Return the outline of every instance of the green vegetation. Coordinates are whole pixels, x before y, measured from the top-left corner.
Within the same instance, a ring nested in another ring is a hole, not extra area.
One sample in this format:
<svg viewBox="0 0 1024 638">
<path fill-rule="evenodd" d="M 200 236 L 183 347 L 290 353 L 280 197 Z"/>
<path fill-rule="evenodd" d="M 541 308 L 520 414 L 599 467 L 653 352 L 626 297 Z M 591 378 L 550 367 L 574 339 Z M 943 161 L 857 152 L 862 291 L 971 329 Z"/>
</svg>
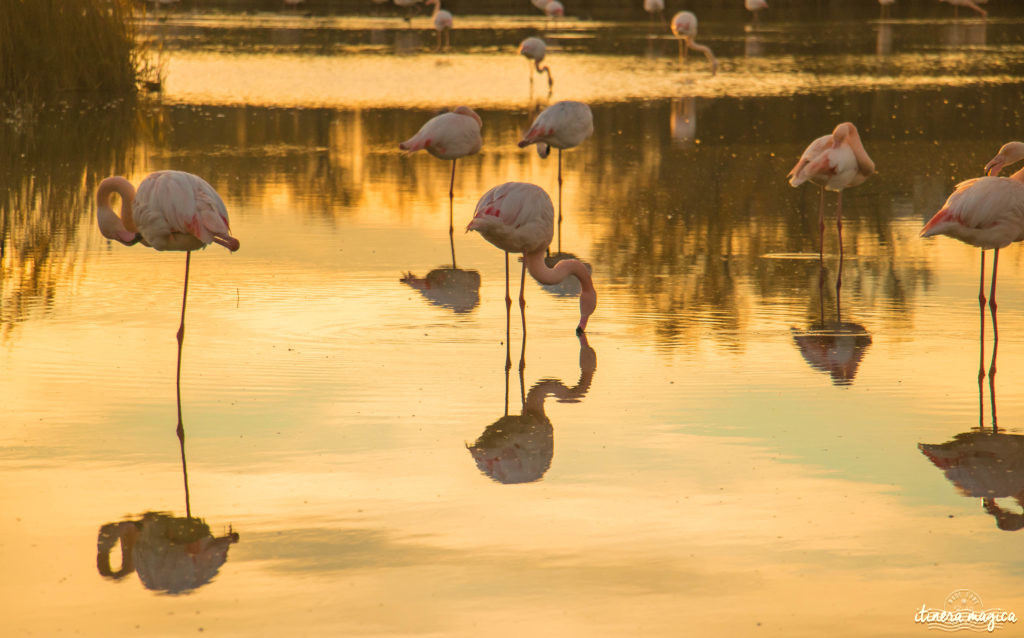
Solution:
<svg viewBox="0 0 1024 638">
<path fill-rule="evenodd" d="M 104 91 L 123 93 L 134 92 L 141 63 L 141 54 L 136 46 L 131 0 L 0 0 L 0 91 L 8 96 L 48 96 L 63 92 Z"/>
</svg>

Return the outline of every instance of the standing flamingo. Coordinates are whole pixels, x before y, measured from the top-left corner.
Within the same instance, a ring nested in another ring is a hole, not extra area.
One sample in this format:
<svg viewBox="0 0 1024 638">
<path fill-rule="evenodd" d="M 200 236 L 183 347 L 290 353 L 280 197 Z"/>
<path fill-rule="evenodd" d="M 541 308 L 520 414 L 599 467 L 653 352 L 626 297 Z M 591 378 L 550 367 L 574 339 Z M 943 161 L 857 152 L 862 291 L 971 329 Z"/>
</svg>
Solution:
<svg viewBox="0 0 1024 638">
<path fill-rule="evenodd" d="M 710 48 L 695 42 L 698 23 L 695 14 L 689 11 L 682 11 L 675 14 L 672 19 L 670 25 L 671 30 L 676 37 L 679 45 L 679 59 L 681 65 L 685 55 L 684 42 L 687 50 L 692 49 L 703 53 L 711 66 L 711 71 L 713 76 L 717 73 L 718 63 Z"/>
<path fill-rule="evenodd" d="M 580 319 L 577 329 L 577 334 L 584 333 L 589 318 L 596 308 L 597 297 L 590 272 L 582 262 L 572 259 L 561 260 L 552 268 L 547 267 L 544 258 L 553 236 L 553 206 L 550 198 L 544 190 L 533 184 L 518 182 L 509 182 L 490 189 L 478 202 L 474 216 L 466 230 L 478 231 L 488 242 L 505 251 L 506 267 L 506 309 L 511 307 L 508 274 L 508 252 L 523 253 L 523 265 L 519 301 L 525 335 L 525 274 L 527 270 L 539 283 L 549 285 L 558 283 L 574 274 L 581 282 L 580 307 Z"/>
<path fill-rule="evenodd" d="M 948 3 L 954 6 L 955 12 L 955 17 L 958 17 L 958 11 L 961 6 L 970 8 L 984 17 L 987 17 L 987 12 L 976 3 L 984 3 L 988 0 L 939 0 Z"/>
<path fill-rule="evenodd" d="M 544 60 L 546 53 L 546 44 L 542 39 L 535 37 L 528 37 L 521 42 L 517 52 L 532 61 L 538 74 L 546 71 L 548 77 L 549 93 L 554 85 L 549 66 L 542 67 L 540 63 Z M 531 88 L 532 86 L 533 78 L 530 74 Z"/>
<path fill-rule="evenodd" d="M 824 210 L 824 190 L 837 191 L 837 227 L 841 265 L 843 256 L 842 233 L 842 193 L 843 189 L 863 183 L 875 170 L 875 166 L 863 146 L 856 128 L 851 122 L 845 122 L 838 125 L 831 134 L 815 139 L 805 150 L 797 163 L 788 174 L 790 186 L 797 187 L 807 181 L 811 181 L 822 187 L 819 205 L 819 258 L 823 260 Z"/>
<path fill-rule="evenodd" d="M 768 6 L 766 0 L 744 0 L 745 8 L 752 13 L 755 23 L 759 17 L 759 12 L 769 7 Z"/>
<path fill-rule="evenodd" d="M 186 261 L 180 325 L 177 333 L 178 351 L 177 375 L 178 393 L 178 437 L 184 437 L 180 405 L 180 375 L 186 301 L 191 251 L 204 248 L 212 242 L 224 246 L 233 252 L 239 249 L 240 242 L 230 234 L 227 210 L 221 198 L 209 183 L 197 176 L 186 172 L 166 170 L 152 173 L 141 182 L 137 191 L 126 178 L 118 176 L 108 177 L 101 181 L 97 190 L 97 221 L 102 236 L 130 246 L 140 242 L 157 250 L 186 251 Z M 110 198 L 116 192 L 121 198 L 120 216 L 110 207 Z"/>
<path fill-rule="evenodd" d="M 652 22 L 653 22 L 655 15 L 659 16 L 663 24 L 665 20 L 664 13 L 664 0 L 643 0 L 643 8 L 649 15 Z"/>
<path fill-rule="evenodd" d="M 521 149 L 531 144 L 537 144 L 537 153 L 544 159 L 550 154 L 550 147 L 558 148 L 559 230 L 562 222 L 562 150 L 576 146 L 591 136 L 593 132 L 593 118 L 591 110 L 587 104 L 575 101 L 559 101 L 547 108 L 539 114 L 518 144 Z M 559 232 L 559 251 L 561 249 Z"/>
<path fill-rule="evenodd" d="M 478 152 L 483 144 L 480 132 L 482 125 L 482 120 L 470 107 L 460 106 L 451 111 L 436 116 L 423 125 L 414 136 L 399 144 L 399 149 L 412 153 L 424 148 L 430 154 L 441 159 L 452 159 L 452 170 L 449 193 L 450 205 L 450 223 L 449 232 L 452 249 L 453 268 L 455 263 L 453 236 L 453 195 L 456 160 L 461 157 L 469 156 Z"/>
<path fill-rule="evenodd" d="M 450 12 L 441 8 L 441 0 L 425 0 L 426 5 L 434 4 L 434 10 L 432 15 L 434 27 L 437 32 L 438 40 L 438 49 L 441 50 L 442 34 L 444 35 L 446 48 L 450 48 L 450 33 L 453 26 L 453 17 Z"/>
<path fill-rule="evenodd" d="M 1024 159 L 1024 142 L 1011 142 L 1004 145 L 996 156 L 985 165 L 987 176 L 968 180 L 958 184 L 943 206 L 921 230 L 920 236 L 946 235 L 982 249 L 979 301 L 984 311 L 984 249 L 994 249 L 992 275 L 989 304 L 994 320 L 996 310 L 995 293 L 999 250 L 1014 242 L 1024 240 L 1024 168 L 1005 178 L 998 176 L 1003 167 Z"/>
</svg>

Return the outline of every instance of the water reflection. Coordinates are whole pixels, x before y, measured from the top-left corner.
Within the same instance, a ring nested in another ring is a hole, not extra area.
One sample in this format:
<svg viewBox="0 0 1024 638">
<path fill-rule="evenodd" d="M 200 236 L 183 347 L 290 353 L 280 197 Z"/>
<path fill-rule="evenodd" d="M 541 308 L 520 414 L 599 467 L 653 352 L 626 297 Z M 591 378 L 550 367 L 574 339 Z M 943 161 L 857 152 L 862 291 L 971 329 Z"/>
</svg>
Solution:
<svg viewBox="0 0 1024 638">
<path fill-rule="evenodd" d="M 458 314 L 468 313 L 478 306 L 480 299 L 479 291 L 481 280 L 480 274 L 475 270 L 468 270 L 445 266 L 433 269 L 424 277 L 420 278 L 409 272 L 399 280 L 419 292 L 432 304 L 449 309 Z"/>
<path fill-rule="evenodd" d="M 818 317 L 804 330 L 792 329 L 794 343 L 807 363 L 814 369 L 829 374 L 834 385 L 843 386 L 852 385 L 859 365 L 872 341 L 870 334 L 861 324 L 841 321 L 838 291 L 834 302 L 836 310 L 835 319 L 827 319 L 825 309 L 825 291 L 826 269 L 821 265 L 819 277 L 819 300 Z"/>
<path fill-rule="evenodd" d="M 179 430 L 179 440 L 184 488 L 186 516 L 182 517 L 169 513 L 149 511 L 136 518 L 127 518 L 119 522 L 105 524 L 100 529 L 97 541 L 97 570 L 102 577 L 117 581 L 133 573 L 137 573 L 141 582 L 147 589 L 173 594 L 185 593 L 209 583 L 226 561 L 230 545 L 239 541 L 239 535 L 230 528 L 224 536 L 215 537 L 205 521 L 191 515 L 190 500 L 183 431 Z M 120 566 L 115 570 L 111 564 L 111 552 L 120 543 Z M 178 409 L 180 420 L 180 394 Z"/>
<path fill-rule="evenodd" d="M 79 227 L 91 204 L 91 195 L 102 176 L 128 170 L 134 161 L 130 151 L 141 135 L 143 118 L 138 102 L 119 100 L 101 105 L 64 103 L 48 107 L 37 107 L 29 103 L 17 104 L 5 111 L 0 119 L 0 172 L 4 175 L 0 206 L 0 333 L 5 338 L 12 328 L 37 309 L 47 311 L 59 287 L 77 277 L 81 255 L 77 243 Z"/>
<path fill-rule="evenodd" d="M 508 408 L 509 365 L 505 369 L 506 390 L 504 415 L 486 428 L 473 445 L 467 447 L 481 472 L 497 482 L 511 484 L 532 482 L 541 479 L 550 467 L 554 451 L 554 428 L 544 409 L 546 397 L 554 396 L 562 403 L 577 403 L 585 396 L 592 382 L 596 364 L 596 352 L 588 343 L 584 332 L 578 336 L 580 344 L 579 358 L 580 378 L 573 387 L 568 387 L 560 380 L 548 378 L 540 380 L 526 394 L 523 376 L 524 366 L 521 359 L 519 370 L 520 392 L 522 407 L 520 415 L 509 415 Z"/>
<path fill-rule="evenodd" d="M 672 142 L 682 147 L 689 147 L 693 145 L 696 138 L 697 122 L 697 106 L 695 97 L 688 97 L 672 98 L 671 102 L 670 125 L 670 133 Z"/>
</svg>

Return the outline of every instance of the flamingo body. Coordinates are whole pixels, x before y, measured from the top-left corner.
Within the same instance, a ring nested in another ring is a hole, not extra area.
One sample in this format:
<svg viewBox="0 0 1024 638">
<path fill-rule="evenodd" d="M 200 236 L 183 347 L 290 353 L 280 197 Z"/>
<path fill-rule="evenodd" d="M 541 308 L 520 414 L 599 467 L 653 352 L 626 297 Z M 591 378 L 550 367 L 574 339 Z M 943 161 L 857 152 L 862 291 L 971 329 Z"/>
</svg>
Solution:
<svg viewBox="0 0 1024 638">
<path fill-rule="evenodd" d="M 545 15 L 549 17 L 564 17 L 564 5 L 558 0 L 549 0 L 544 7 Z"/>
<path fill-rule="evenodd" d="M 697 27 L 698 23 L 696 15 L 689 11 L 680 11 L 674 15 L 670 23 L 670 27 L 674 35 L 678 37 L 695 37 L 697 34 Z"/>
<path fill-rule="evenodd" d="M 664 9 L 664 0 L 644 0 L 643 5 L 644 9 L 647 13 L 654 14 L 661 13 Z"/>
<path fill-rule="evenodd" d="M 841 191 L 845 188 L 863 183 L 869 175 L 874 172 L 875 165 L 862 146 L 856 128 L 849 122 L 838 125 L 832 134 L 817 138 L 807 147 L 796 164 L 788 175 L 790 185 L 796 187 L 807 181 L 811 181 L 833 191 Z"/>
<path fill-rule="evenodd" d="M 239 248 L 239 241 L 230 235 L 227 210 L 221 198 L 209 183 L 197 176 L 186 172 L 166 170 L 152 173 L 141 182 L 137 192 L 124 177 L 108 177 L 101 182 L 97 192 L 97 219 L 102 235 L 130 246 L 139 240 L 157 250 L 189 251 L 203 248 L 210 243 L 218 243 L 233 251 Z M 114 191 L 122 196 L 121 216 L 116 215 L 110 207 L 109 198 Z"/>
<path fill-rule="evenodd" d="M 410 153 L 423 149 L 432 155 L 441 159 L 452 160 L 477 153 L 482 146 L 481 128 L 482 120 L 473 110 L 465 106 L 460 106 L 450 112 L 441 114 L 427 121 L 414 136 L 399 144 L 399 148 Z"/>
<path fill-rule="evenodd" d="M 542 285 L 556 284 L 574 274 L 581 282 L 579 334 L 584 331 L 590 316 L 596 308 L 597 297 L 590 272 L 582 262 L 572 259 L 561 260 L 551 269 L 544 262 L 545 253 L 553 237 L 554 212 L 551 200 L 544 190 L 533 184 L 518 182 L 509 182 L 490 189 L 478 202 L 474 216 L 467 227 L 467 231 L 477 231 L 489 242 L 506 252 L 519 252 L 523 254 L 524 278 L 526 269 Z M 525 313 L 525 296 L 521 287 L 520 294 L 520 307 Z"/>
<path fill-rule="evenodd" d="M 523 56 L 537 64 L 544 60 L 546 53 L 546 44 L 542 39 L 535 37 L 528 37 L 520 43 L 518 51 Z"/>
<path fill-rule="evenodd" d="M 744 0 L 745 8 L 749 11 L 756 12 L 767 8 L 768 6 L 766 0 Z"/>
<path fill-rule="evenodd" d="M 546 6 L 551 0 L 531 0 L 531 3 L 539 10 L 544 11 Z"/>
<path fill-rule="evenodd" d="M 591 109 L 587 104 L 576 101 L 559 101 L 545 109 L 537 117 L 519 142 L 521 149 L 533 143 L 538 145 L 538 153 L 545 158 L 552 147 L 563 149 L 574 147 L 593 135 L 593 118 Z"/>
<path fill-rule="evenodd" d="M 920 236 L 947 235 L 970 245 L 985 249 L 996 249 L 1003 248 L 1014 242 L 1024 240 L 1024 184 L 1012 179 L 994 176 L 989 176 L 967 180 L 958 184 L 943 206 L 922 229 Z"/>
</svg>

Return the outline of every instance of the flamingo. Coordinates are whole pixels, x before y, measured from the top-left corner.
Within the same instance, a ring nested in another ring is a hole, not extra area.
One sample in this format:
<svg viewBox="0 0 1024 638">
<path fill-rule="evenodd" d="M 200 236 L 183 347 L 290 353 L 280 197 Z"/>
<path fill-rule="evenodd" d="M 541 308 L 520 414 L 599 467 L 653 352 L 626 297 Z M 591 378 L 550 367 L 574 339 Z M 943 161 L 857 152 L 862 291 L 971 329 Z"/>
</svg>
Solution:
<svg viewBox="0 0 1024 638">
<path fill-rule="evenodd" d="M 581 335 L 585 330 L 589 318 L 596 308 L 597 297 L 590 272 L 581 261 L 573 259 L 560 260 L 552 269 L 547 266 L 544 258 L 553 236 L 553 206 L 550 198 L 543 189 L 533 184 L 518 182 L 509 182 L 495 187 L 486 192 L 477 204 L 474 216 L 465 230 L 479 232 L 488 242 L 505 251 L 506 269 L 506 309 L 511 307 L 508 274 L 508 252 L 523 253 L 523 263 L 519 301 L 525 335 L 525 276 L 527 269 L 539 283 L 549 285 L 558 283 L 573 274 L 581 283 L 580 304 L 580 319 L 576 331 Z"/>
<path fill-rule="evenodd" d="M 535 37 L 528 37 L 521 42 L 517 52 L 533 62 L 537 72 L 538 73 L 546 72 L 548 77 L 549 93 L 553 86 L 553 81 L 549 67 L 539 65 L 544 60 L 546 53 L 546 44 L 542 39 Z M 531 88 L 533 79 L 531 73 Z"/>
<path fill-rule="evenodd" d="M 880 18 L 888 18 L 890 13 L 890 7 L 894 4 L 895 0 L 878 0 L 880 5 L 881 14 Z"/>
<path fill-rule="evenodd" d="M 482 120 L 470 107 L 460 106 L 452 111 L 438 115 L 426 122 L 414 136 L 399 144 L 399 149 L 412 153 L 424 148 L 430 154 L 441 159 L 452 159 L 452 170 L 449 193 L 450 203 L 450 223 L 449 232 L 452 243 L 452 255 L 454 267 L 453 220 L 453 195 L 456 160 L 477 153 L 482 145 L 481 130 Z"/>
<path fill-rule="evenodd" d="M 432 15 L 433 23 L 438 35 L 438 49 L 442 48 L 441 45 L 442 34 L 444 34 L 446 47 L 450 47 L 450 33 L 453 26 L 453 17 L 450 12 L 441 8 L 441 0 L 425 0 L 426 5 L 434 4 L 435 7 Z"/>
<path fill-rule="evenodd" d="M 186 261 L 180 325 L 177 333 L 178 351 L 177 377 L 178 381 L 178 437 L 183 436 L 180 402 L 180 373 L 189 269 L 191 252 L 213 243 L 221 245 L 233 252 L 239 250 L 240 242 L 230 234 L 227 210 L 221 198 L 211 185 L 196 175 L 180 171 L 165 170 L 152 173 L 142 180 L 137 191 L 126 178 L 118 176 L 108 177 L 101 181 L 97 190 L 97 222 L 102 236 L 130 246 L 140 242 L 159 251 L 186 251 Z M 110 207 L 110 198 L 116 192 L 121 198 L 120 216 Z"/>
<path fill-rule="evenodd" d="M 518 143 L 521 149 L 531 144 L 537 144 L 537 151 L 541 158 L 545 158 L 549 155 L 551 147 L 558 148 L 559 221 L 559 230 L 562 222 L 561 202 L 562 198 L 562 150 L 576 146 L 591 136 L 593 132 L 593 118 L 591 110 L 587 104 L 575 101 L 560 101 L 550 106 L 540 113 Z"/>
<path fill-rule="evenodd" d="M 745 8 L 752 13 L 754 21 L 757 21 L 761 10 L 768 8 L 767 2 L 764 0 L 744 0 Z"/>
<path fill-rule="evenodd" d="M 531 2 L 539 11 L 544 11 L 546 6 L 551 0 L 531 0 Z"/>
<path fill-rule="evenodd" d="M 682 11 L 675 14 L 672 19 L 670 25 L 671 30 L 676 37 L 679 45 L 679 51 L 680 65 L 685 54 L 683 46 L 685 41 L 686 49 L 692 49 L 703 53 L 710 64 L 713 77 L 717 72 L 718 63 L 710 48 L 695 42 L 698 22 L 695 14 L 689 11 Z"/>
<path fill-rule="evenodd" d="M 987 12 L 976 4 L 978 3 L 984 3 L 988 0 L 940 0 L 940 2 L 946 2 L 954 6 L 955 10 L 955 16 L 958 16 L 958 11 L 961 6 L 970 8 L 984 17 L 987 17 Z"/>
<path fill-rule="evenodd" d="M 416 5 L 422 1 L 420 0 L 394 0 L 395 5 L 406 9 L 406 14 L 403 19 L 411 26 L 411 15 Z"/>
<path fill-rule="evenodd" d="M 548 18 L 556 18 L 564 16 L 564 5 L 558 0 L 549 0 L 545 5 L 543 9 L 545 14 Z"/>
<path fill-rule="evenodd" d="M 1024 168 L 1007 177 L 999 177 L 1002 167 L 1024 160 L 1024 142 L 1011 142 L 1004 145 L 996 156 L 985 165 L 986 176 L 972 179 L 959 183 L 941 208 L 921 230 L 920 237 L 946 235 L 982 249 L 979 300 L 983 312 L 985 303 L 984 288 L 985 249 L 994 249 L 989 306 L 994 316 L 996 310 L 995 293 L 999 250 L 1014 242 L 1024 240 Z"/>
<path fill-rule="evenodd" d="M 643 9 L 649 14 L 652 21 L 656 15 L 660 16 L 662 23 L 664 23 L 664 0 L 643 0 Z"/>
<path fill-rule="evenodd" d="M 809 180 L 822 187 L 819 208 L 819 259 L 823 261 L 824 209 L 824 190 L 837 191 L 837 227 L 840 255 L 840 271 L 838 276 L 841 281 L 841 267 L 843 255 L 842 234 L 842 190 L 862 183 L 875 171 L 875 165 L 862 145 L 857 128 L 849 121 L 838 125 L 831 134 L 817 138 L 805 150 L 797 163 L 788 174 L 790 186 L 797 187 Z"/>
</svg>

